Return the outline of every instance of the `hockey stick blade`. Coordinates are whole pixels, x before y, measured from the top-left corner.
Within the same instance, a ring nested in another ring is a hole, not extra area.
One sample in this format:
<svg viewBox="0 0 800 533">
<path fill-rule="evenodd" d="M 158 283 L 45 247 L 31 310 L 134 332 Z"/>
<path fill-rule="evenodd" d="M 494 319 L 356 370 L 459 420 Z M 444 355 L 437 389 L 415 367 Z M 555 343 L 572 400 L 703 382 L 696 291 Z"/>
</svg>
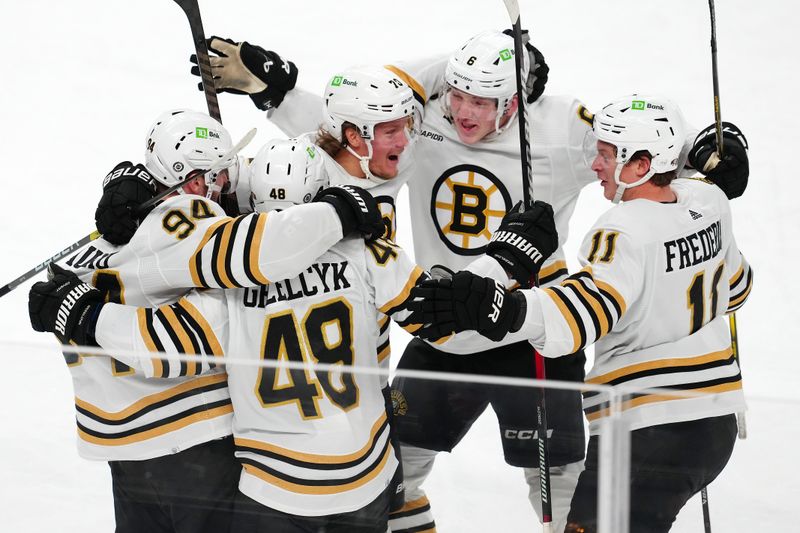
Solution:
<svg viewBox="0 0 800 533">
<path fill-rule="evenodd" d="M 173 193 L 180 188 L 210 172 L 230 166 L 234 159 L 243 148 L 249 144 L 256 135 L 257 129 L 252 127 L 236 145 L 235 145 L 222 157 L 208 168 L 189 179 L 180 182 L 175 184 L 151 199 L 143 203 L 136 211 L 140 213 L 143 212 Z"/>
<path fill-rule="evenodd" d="M 519 4 L 517 0 L 503 0 L 509 15 L 509 17 L 512 23 L 513 24 L 518 21 L 520 17 L 520 13 Z"/>
<path fill-rule="evenodd" d="M 4 296 L 29 279 L 48 267 L 52 263 L 64 258 L 69 254 L 101 236 L 98 231 L 95 231 L 75 242 L 44 261 L 6 285 L 0 287 L 0 297 Z"/>
<path fill-rule="evenodd" d="M 204 92 L 209 113 L 210 116 L 221 122 L 221 116 L 209 58 L 208 50 L 201 18 L 199 6 L 197 0 L 174 0 L 182 9 L 185 13 L 189 23 L 195 48 L 195 53 L 197 57 Z"/>
</svg>

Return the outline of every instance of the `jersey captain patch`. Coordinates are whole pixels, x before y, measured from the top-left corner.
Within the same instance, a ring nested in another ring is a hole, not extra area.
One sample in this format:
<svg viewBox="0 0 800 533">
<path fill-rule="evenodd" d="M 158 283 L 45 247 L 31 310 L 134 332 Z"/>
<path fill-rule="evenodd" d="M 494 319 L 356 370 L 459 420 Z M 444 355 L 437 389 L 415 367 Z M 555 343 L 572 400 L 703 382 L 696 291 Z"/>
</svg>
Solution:
<svg viewBox="0 0 800 533">
<path fill-rule="evenodd" d="M 484 252 L 493 232 L 499 227 L 502 218 L 511 207 L 511 198 L 505 186 L 494 174 L 478 166 L 465 164 L 452 167 L 444 172 L 435 183 L 432 191 L 431 216 L 440 238 L 450 250 L 459 255 L 478 255 Z"/>
</svg>

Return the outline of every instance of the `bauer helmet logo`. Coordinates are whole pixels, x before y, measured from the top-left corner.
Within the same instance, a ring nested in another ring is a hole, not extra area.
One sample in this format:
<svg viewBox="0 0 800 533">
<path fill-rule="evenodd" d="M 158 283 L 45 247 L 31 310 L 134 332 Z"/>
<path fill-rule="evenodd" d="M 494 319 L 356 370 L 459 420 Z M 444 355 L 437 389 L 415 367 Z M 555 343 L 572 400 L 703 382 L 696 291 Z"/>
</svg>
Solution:
<svg viewBox="0 0 800 533">
<path fill-rule="evenodd" d="M 631 108 L 633 110 L 644 110 L 645 108 L 645 103 L 644 101 L 634 100 L 636 101 L 632 101 Z"/>
<path fill-rule="evenodd" d="M 512 54 L 510 50 L 508 49 L 504 49 L 499 52 L 500 59 L 504 61 L 510 60 L 512 58 Z"/>
</svg>

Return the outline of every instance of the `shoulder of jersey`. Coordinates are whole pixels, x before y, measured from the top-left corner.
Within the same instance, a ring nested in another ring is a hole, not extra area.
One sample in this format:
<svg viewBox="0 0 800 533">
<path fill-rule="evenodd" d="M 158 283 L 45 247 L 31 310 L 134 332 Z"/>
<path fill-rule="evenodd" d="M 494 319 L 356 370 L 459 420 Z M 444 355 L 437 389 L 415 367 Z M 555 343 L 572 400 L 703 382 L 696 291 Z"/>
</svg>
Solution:
<svg viewBox="0 0 800 533">
<path fill-rule="evenodd" d="M 158 217 L 171 210 L 178 209 L 191 209 L 193 202 L 203 201 L 216 216 L 225 216 L 225 212 L 221 206 L 215 202 L 202 196 L 190 194 L 180 194 L 168 198 L 155 207 L 152 212 L 148 215 L 148 218 L 155 214 Z"/>
</svg>

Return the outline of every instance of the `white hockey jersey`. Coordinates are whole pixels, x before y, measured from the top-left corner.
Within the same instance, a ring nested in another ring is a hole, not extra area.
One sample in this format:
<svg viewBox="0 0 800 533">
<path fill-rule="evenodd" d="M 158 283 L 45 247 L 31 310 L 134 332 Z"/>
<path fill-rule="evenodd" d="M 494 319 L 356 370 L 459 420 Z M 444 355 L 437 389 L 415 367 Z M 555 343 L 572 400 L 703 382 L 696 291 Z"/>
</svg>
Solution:
<svg viewBox="0 0 800 533">
<path fill-rule="evenodd" d="M 321 253 L 341 238 L 341 226 L 333 209 L 327 204 L 312 204 L 277 213 L 228 218 L 217 204 L 198 196 L 178 195 L 163 202 L 147 216 L 129 244 L 119 247 L 100 239 L 67 258 L 63 265 L 104 292 L 107 301 L 143 306 L 156 306 L 176 300 L 191 287 L 225 287 L 252 286 L 298 273 Z M 231 433 L 231 404 L 224 373 L 220 369 L 201 377 L 193 364 L 162 368 L 156 376 L 186 376 L 177 380 L 151 379 L 110 357 L 66 354 L 74 386 L 79 454 L 91 460 L 141 460 L 170 454 Z M 203 349 L 219 350 L 211 341 L 210 326 L 189 309 L 157 315 L 164 322 L 186 324 L 192 331 L 180 340 L 186 342 L 188 352 Z"/>
<path fill-rule="evenodd" d="M 660 203 L 640 198 L 620 204 L 601 216 L 582 243 L 579 259 L 584 268 L 555 287 L 526 291 L 529 312 L 520 333 L 534 339 L 533 343 L 546 357 L 556 357 L 595 343 L 595 364 L 586 377 L 586 382 L 638 389 L 623 402 L 623 416 L 632 429 L 734 413 L 744 410 L 741 376 L 731 349 L 730 333 L 724 315 L 741 307 L 752 287 L 752 271 L 735 244 L 728 200 L 718 187 L 701 179 L 678 179 L 671 186 L 677 196 L 677 203 Z M 600 419 L 608 414 L 605 398 L 595 392 L 584 394 L 584 407 L 592 433 L 597 433 Z M 641 390 L 657 386 L 707 394 L 689 399 L 653 393 Z"/>
<path fill-rule="evenodd" d="M 398 464 L 390 442 L 381 378 L 378 374 L 348 373 L 321 369 L 260 367 L 251 363 L 259 361 L 327 364 L 377 369 L 376 347 L 379 333 L 375 326 L 379 312 L 401 319 L 408 313 L 399 309 L 423 273 L 398 246 L 386 241 L 367 244 L 351 237 L 334 246 L 297 277 L 252 289 L 192 292 L 175 304 L 152 309 L 106 304 L 100 315 L 96 332 L 97 340 L 105 349 L 164 351 L 168 354 L 141 361 L 145 375 L 162 375 L 164 367 L 174 368 L 185 364 L 174 358 L 176 353 L 191 351 L 187 339 L 197 332 L 187 322 L 158 320 L 158 315 L 191 315 L 199 322 L 210 325 L 209 342 L 198 353 L 218 356 L 217 346 L 221 346 L 227 358 L 235 359 L 226 364 L 234 412 L 233 428 L 238 457 L 244 467 L 239 490 L 267 506 L 291 514 L 315 516 L 354 511 L 371 502 L 386 488 Z M 200 370 L 206 371 L 210 365 L 203 363 Z"/>
</svg>

